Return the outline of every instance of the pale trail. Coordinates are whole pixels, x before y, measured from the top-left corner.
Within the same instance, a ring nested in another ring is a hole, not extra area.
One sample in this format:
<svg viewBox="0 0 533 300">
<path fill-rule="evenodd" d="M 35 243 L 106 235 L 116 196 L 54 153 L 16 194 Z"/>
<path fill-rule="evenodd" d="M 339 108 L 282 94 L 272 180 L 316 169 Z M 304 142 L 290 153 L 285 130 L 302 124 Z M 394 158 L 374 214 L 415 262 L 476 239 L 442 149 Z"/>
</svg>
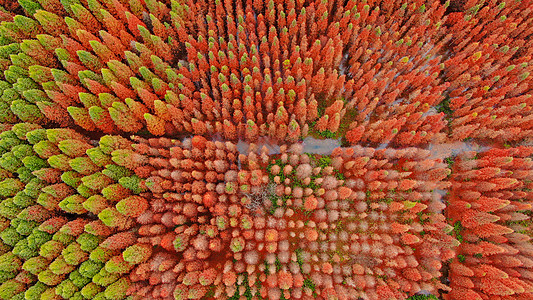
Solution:
<svg viewBox="0 0 533 300">
<path fill-rule="evenodd" d="M 455 156 L 463 152 L 469 151 L 482 152 L 491 148 L 486 146 L 481 146 L 476 143 L 471 141 L 463 142 L 458 141 L 453 143 L 435 144 L 430 144 L 428 147 L 422 148 L 431 151 L 430 159 L 444 159 L 448 157 Z M 341 147 L 341 142 L 340 138 L 336 139 L 317 139 L 312 137 L 308 137 L 302 140 L 304 154 L 306 153 L 325 155 L 330 155 L 334 149 Z M 272 141 L 266 138 L 260 138 L 255 144 L 257 145 L 259 150 L 264 146 L 269 150 L 269 155 L 280 154 L 280 146 L 272 143 Z M 244 154 L 248 153 L 250 143 L 242 140 L 239 140 L 237 144 L 237 148 L 239 152 Z M 387 148 L 388 144 L 381 144 L 375 149 L 383 149 Z"/>
</svg>

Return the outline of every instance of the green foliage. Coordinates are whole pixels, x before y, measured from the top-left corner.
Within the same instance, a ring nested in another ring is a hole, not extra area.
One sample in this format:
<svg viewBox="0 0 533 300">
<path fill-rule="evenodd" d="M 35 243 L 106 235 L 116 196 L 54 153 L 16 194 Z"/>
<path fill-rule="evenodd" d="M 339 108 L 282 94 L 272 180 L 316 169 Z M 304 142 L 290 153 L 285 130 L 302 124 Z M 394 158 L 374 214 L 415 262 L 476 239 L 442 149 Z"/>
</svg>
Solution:
<svg viewBox="0 0 533 300">
<path fill-rule="evenodd" d="M 35 152 L 36 153 L 41 157 L 45 158 L 49 158 L 54 155 L 58 155 L 60 154 L 59 150 L 56 145 L 51 142 L 47 140 L 43 140 L 39 141 L 36 140 L 34 145 L 33 148 Z"/>
<path fill-rule="evenodd" d="M 51 270 L 54 274 L 61 275 L 67 274 L 71 272 L 75 269 L 75 267 L 68 264 L 66 262 L 63 258 L 64 257 L 58 256 L 49 266 L 49 270 Z"/>
<path fill-rule="evenodd" d="M 23 239 L 18 242 L 17 243 L 13 249 L 12 252 L 18 256 L 26 260 L 27 260 L 38 255 L 38 249 L 34 249 L 30 248 L 26 239 Z"/>
<path fill-rule="evenodd" d="M 102 287 L 93 282 L 91 282 L 85 286 L 81 289 L 81 293 L 83 297 L 84 297 L 87 299 L 94 299 L 95 296 L 102 291 Z"/>
<path fill-rule="evenodd" d="M 100 190 L 113 183 L 113 180 L 107 176 L 100 172 L 97 172 L 90 175 L 83 177 L 82 180 L 83 184 L 89 188 L 93 190 Z"/>
<path fill-rule="evenodd" d="M 21 101 L 22 104 L 26 103 L 26 101 L 20 100 L 20 97 L 16 90 L 9 88 L 4 91 L 1 98 L 7 103 L 11 103 L 11 105 L 12 105 L 14 101 Z M 18 79 L 19 78 L 15 79 L 18 80 Z"/>
<path fill-rule="evenodd" d="M 55 290 L 55 287 L 50 287 L 52 288 L 47 288 L 42 294 L 40 298 L 40 300 L 53 300 L 57 299 L 58 295 L 57 297 Z M 45 278 L 48 280 L 49 278 L 50 277 Z"/>
<path fill-rule="evenodd" d="M 10 252 L 11 248 L 10 246 L 4 243 L 0 239 L 0 254 Z"/>
<path fill-rule="evenodd" d="M 52 129 L 47 129 L 47 136 L 48 140 L 55 144 L 57 144 L 62 141 L 67 140 L 78 140 L 82 141 L 87 139 L 85 136 L 79 133 L 72 129 L 66 128 L 54 128 Z"/>
<path fill-rule="evenodd" d="M 189 243 L 189 238 L 188 236 L 183 234 L 179 234 L 175 239 L 173 242 L 173 245 L 176 251 L 181 252 L 183 252 L 187 247 Z"/>
<path fill-rule="evenodd" d="M 114 150 L 121 149 L 126 149 L 130 147 L 131 143 L 131 142 L 124 138 L 120 136 L 116 136 L 106 135 L 101 138 L 99 143 L 100 147 L 99 147 L 103 153 L 110 155 Z"/>
<path fill-rule="evenodd" d="M 106 249 L 99 246 L 91 252 L 89 258 L 94 261 L 97 262 L 104 263 L 111 258 L 114 254 L 113 250 Z"/>
<path fill-rule="evenodd" d="M 16 100 L 12 102 L 10 109 L 13 113 L 23 121 L 26 122 L 38 123 L 42 123 L 45 118 L 38 107 L 35 105 L 23 100 Z"/>
<path fill-rule="evenodd" d="M 131 285 L 130 281 L 126 278 L 121 278 L 115 282 L 107 287 L 105 291 L 105 297 L 108 299 L 113 300 L 117 300 L 124 299 L 126 296 L 126 292 L 130 286 Z"/>
<path fill-rule="evenodd" d="M 68 185 L 74 188 L 77 188 L 81 182 L 82 174 L 81 176 L 78 172 L 72 171 L 66 171 L 68 172 L 64 172 L 61 176 L 61 180 Z"/>
<path fill-rule="evenodd" d="M 13 154 L 13 153 L 9 152 L 3 155 L 0 159 L 0 166 L 4 169 L 9 171 L 13 173 L 15 173 L 17 169 L 23 166 L 22 162 Z"/>
<path fill-rule="evenodd" d="M 84 251 L 89 252 L 95 249 L 103 239 L 102 237 L 96 236 L 86 232 L 84 233 L 83 233 L 79 236 L 78 237 L 76 241 L 80 244 L 80 249 Z"/>
<path fill-rule="evenodd" d="M 6 281 L 11 279 L 14 278 L 17 273 L 8 272 L 2 271 L 0 271 L 0 283 L 6 282 Z"/>
<path fill-rule="evenodd" d="M 0 95 L 4 93 L 4 91 L 5 91 L 10 88 L 12 87 L 11 84 L 3 80 L 0 80 Z M 18 45 L 20 44 L 14 43 L 14 45 Z M 15 47 L 17 46 L 12 46 Z"/>
<path fill-rule="evenodd" d="M 38 89 L 28 89 L 30 90 L 25 90 L 22 94 L 23 96 L 28 102 L 36 104 L 38 102 L 49 101 L 49 99 L 45 92 L 42 91 Z"/>
<path fill-rule="evenodd" d="M 24 77 L 28 76 L 28 72 L 26 69 L 19 66 L 11 65 L 4 73 L 6 80 L 10 83 L 15 83 L 20 77 Z"/>
<path fill-rule="evenodd" d="M 69 164 L 73 170 L 82 174 L 87 175 L 91 174 L 95 172 L 99 171 L 99 167 L 95 165 L 89 157 L 79 157 L 69 160 Z"/>
<path fill-rule="evenodd" d="M 34 81 L 42 83 L 47 82 L 54 81 L 53 77 L 49 71 L 49 68 L 47 67 L 42 66 L 38 65 L 33 65 L 28 68 L 29 72 L 29 77 L 33 79 Z M 24 49 L 24 43 L 20 46 Z M 40 45 L 40 41 L 37 41 L 37 44 Z"/>
<path fill-rule="evenodd" d="M 447 117 L 451 117 L 453 113 L 453 111 L 450 107 L 450 99 L 451 98 L 447 97 L 437 105 L 436 108 L 438 112 L 442 112 L 446 114 Z"/>
<path fill-rule="evenodd" d="M 1 133 L 0 134 L 0 148 L 2 148 L 6 150 L 10 150 L 13 147 L 22 143 L 22 142 L 13 131 L 8 130 Z"/>
<path fill-rule="evenodd" d="M 22 265 L 22 261 L 14 254 L 10 252 L 8 252 L 0 256 L 0 270 L 1 272 L 12 273 L 12 278 L 16 276 Z"/>
<path fill-rule="evenodd" d="M 103 286 L 107 286 L 116 281 L 121 276 L 118 274 L 114 274 L 109 272 L 104 268 L 102 268 L 93 278 L 93 282 L 99 285 Z"/>
<path fill-rule="evenodd" d="M 58 154 L 60 155 L 54 155 L 49 157 L 47 161 L 50 166 L 54 168 L 58 169 L 62 171 L 67 171 L 71 169 L 70 165 L 69 164 L 69 158 L 67 155 L 63 154 Z"/>
<path fill-rule="evenodd" d="M 304 282 L 303 286 L 310 289 L 310 290 L 314 292 L 316 288 L 314 287 L 316 286 L 314 282 L 309 278 L 306 278 L 304 281 Z"/>
<path fill-rule="evenodd" d="M 64 279 L 56 288 L 56 294 L 64 298 L 65 299 L 70 299 L 78 289 L 72 282 L 70 279 Z"/>
<path fill-rule="evenodd" d="M 31 15 L 35 14 L 37 10 L 42 9 L 42 7 L 38 2 L 30 0 L 18 0 L 19 3 L 29 15 Z"/>
<path fill-rule="evenodd" d="M 16 54 L 20 52 L 20 44 L 18 43 L 12 43 L 6 45 L 0 46 L 0 58 L 9 59 L 11 54 Z"/>
<path fill-rule="evenodd" d="M 104 209 L 104 210 L 98 214 L 98 218 L 107 226 L 113 227 L 117 227 L 118 226 L 120 221 L 124 218 L 123 215 L 118 212 L 116 208 L 112 207 Z"/>
<path fill-rule="evenodd" d="M 82 214 L 86 212 L 87 212 L 83 206 L 82 204 L 87 199 L 79 195 L 75 194 L 70 196 L 69 196 L 64 199 L 59 203 L 59 207 L 66 212 L 71 213 L 78 214 Z"/>
<path fill-rule="evenodd" d="M 54 209 L 56 208 L 59 201 L 58 200 L 58 199 L 49 194 L 45 193 L 41 193 L 38 197 L 37 199 L 37 203 L 48 209 Z"/>
<path fill-rule="evenodd" d="M 98 82 L 102 84 L 104 84 L 103 80 L 101 75 L 95 73 L 95 72 L 88 70 L 78 71 L 78 76 L 80 80 L 80 82 L 84 83 L 87 80 L 85 79 L 90 79 Z M 83 106 L 90 107 L 98 104 L 96 103 L 92 105 L 85 105 Z M 84 103 L 83 100 L 79 99 Z"/>
<path fill-rule="evenodd" d="M 281 269 L 282 265 L 278 257 L 276 257 L 275 264 L 276 268 L 276 272 L 280 272 L 278 271 Z"/>
<path fill-rule="evenodd" d="M 113 163 L 109 154 L 104 153 L 101 149 L 97 148 L 91 148 L 86 151 L 86 153 L 93 163 L 100 167 L 103 167 L 108 164 Z"/>
<path fill-rule="evenodd" d="M 36 176 L 33 175 L 31 170 L 25 167 L 19 167 L 16 172 L 18 175 L 18 179 L 22 181 L 20 182 L 27 183 Z"/>
<path fill-rule="evenodd" d="M 96 194 L 98 192 L 90 188 L 86 185 L 82 183 L 83 184 L 78 185 L 76 189 L 77 193 L 83 197 L 88 198 Z"/>
<path fill-rule="evenodd" d="M 94 261 L 90 259 L 85 261 L 80 264 L 78 269 L 80 274 L 85 277 L 87 278 L 91 278 L 93 277 L 100 272 L 100 270 L 104 267 L 104 263 Z"/>
<path fill-rule="evenodd" d="M 0 233 L 0 237 L 4 243 L 10 246 L 14 247 L 23 237 L 17 232 L 15 228 L 10 226 L 4 230 Z"/>
<path fill-rule="evenodd" d="M 15 196 L 18 192 L 23 190 L 24 188 L 24 183 L 21 181 L 17 179 L 13 178 L 7 178 L 0 182 L 0 196 L 3 197 L 10 197 Z"/>
<path fill-rule="evenodd" d="M 102 189 L 101 193 L 103 197 L 109 200 L 114 202 L 122 200 L 123 196 L 122 195 L 124 191 L 124 187 L 118 183 L 116 183 L 110 185 L 103 189 Z"/>
<path fill-rule="evenodd" d="M 318 135 L 324 138 L 328 139 L 332 139 L 337 137 L 338 133 L 339 132 L 332 132 L 329 130 L 325 130 L 321 132 L 317 132 Z"/>
<path fill-rule="evenodd" d="M 11 103 L 4 100 L 5 99 L 0 98 L 0 122 L 3 123 L 12 123 L 17 121 L 17 118 L 15 114 L 11 111 L 10 106 Z"/>
<path fill-rule="evenodd" d="M 451 169 L 452 168 L 455 161 L 455 157 L 451 156 L 452 157 L 448 157 L 444 159 L 444 162 L 449 165 L 447 166 Z"/>
<path fill-rule="evenodd" d="M 407 300 L 423 300 L 432 299 L 436 300 L 439 299 L 435 296 L 430 294 L 431 295 L 414 295 L 408 298 Z"/>
<path fill-rule="evenodd" d="M 120 274 L 124 274 L 130 271 L 134 266 L 134 265 L 130 263 L 125 261 L 122 256 L 123 255 L 118 255 L 109 260 L 105 263 L 105 270 L 109 272 L 109 273 Z"/>
<path fill-rule="evenodd" d="M 78 291 L 76 292 L 71 296 L 69 300 L 85 300 L 85 298 L 80 294 L 82 293 Z"/>
<path fill-rule="evenodd" d="M 40 86 L 34 81 L 30 78 L 25 77 L 27 78 L 18 78 L 17 83 L 13 84 L 13 88 L 20 94 L 18 95 L 23 95 L 23 92 L 27 90 L 35 90 L 40 88 Z M 19 58 L 21 55 L 24 56 L 28 57 L 27 56 L 26 54 L 18 54 Z M 31 21 L 31 19 L 27 18 L 26 19 Z"/>
<path fill-rule="evenodd" d="M 116 181 L 119 181 L 120 178 L 130 176 L 134 173 L 125 167 L 116 165 L 114 164 L 108 164 L 107 166 L 106 164 L 106 169 L 102 171 L 103 174 L 107 176 Z"/>
<path fill-rule="evenodd" d="M 16 205 L 13 200 L 13 198 L 9 198 L 4 200 L 0 203 L 0 215 L 8 219 L 12 219 L 16 218 L 19 213 L 21 212 L 21 208 Z"/>
<path fill-rule="evenodd" d="M 133 264 L 138 264 L 148 260 L 152 252 L 150 248 L 152 247 L 149 245 L 136 244 L 127 248 L 122 254 L 125 261 L 130 263 Z"/>
<path fill-rule="evenodd" d="M 36 156 L 32 155 L 31 156 L 27 156 L 22 159 L 22 162 L 26 168 L 27 168 L 31 171 L 35 171 L 40 169 L 43 168 L 48 167 L 48 163 L 44 160 Z"/>
<path fill-rule="evenodd" d="M 88 258 L 88 254 L 82 250 L 80 245 L 76 242 L 74 242 L 70 244 L 61 252 L 66 263 L 70 265 L 77 265 L 84 261 Z"/>
<path fill-rule="evenodd" d="M 27 196 L 34 198 L 37 198 L 40 194 L 42 189 L 47 186 L 47 183 L 37 178 L 32 178 L 26 185 L 24 192 Z"/>
<path fill-rule="evenodd" d="M 30 196 L 23 191 L 18 193 L 12 198 L 12 202 L 16 207 L 21 208 L 26 208 L 36 203 L 36 199 Z"/>
<path fill-rule="evenodd" d="M 0 299 L 5 299 L 7 300 L 14 299 L 14 296 L 24 291 L 25 287 L 26 286 L 22 283 L 18 282 L 14 280 L 9 280 L 0 285 Z"/>
<path fill-rule="evenodd" d="M 71 84 L 77 84 L 77 82 L 75 78 L 65 71 L 58 69 L 51 69 L 51 73 L 54 78 L 54 81 L 59 82 L 61 82 Z"/>
<path fill-rule="evenodd" d="M 17 138 L 21 139 L 22 140 L 27 140 L 27 134 L 30 132 L 42 128 L 39 125 L 31 123 L 18 123 L 14 125 L 13 126 L 11 130 L 16 134 Z"/>
<path fill-rule="evenodd" d="M 37 300 L 41 299 L 41 295 L 46 291 L 47 287 L 44 283 L 38 281 L 32 286 L 27 289 L 24 295 L 25 295 L 25 299 L 30 300 Z"/>
<path fill-rule="evenodd" d="M 67 245 L 74 241 L 76 239 L 73 236 L 61 231 L 59 231 L 54 234 L 52 238 L 55 242 L 56 241 L 63 243 L 63 245 Z"/>
<path fill-rule="evenodd" d="M 30 235 L 32 233 L 33 229 L 39 226 L 39 223 L 34 221 L 29 221 L 27 220 L 17 219 L 20 220 L 19 224 L 18 224 L 16 229 L 19 234 L 26 236 Z"/>
<path fill-rule="evenodd" d="M 36 256 L 26 260 L 22 266 L 23 269 L 31 273 L 32 274 L 36 275 L 42 271 L 47 269 L 48 265 L 49 265 L 50 261 L 41 256 Z"/>
<path fill-rule="evenodd" d="M 123 177 L 119 179 L 119 183 L 124 187 L 133 191 L 134 194 L 139 194 L 147 190 L 139 185 L 142 181 L 143 180 L 136 175 L 132 175 L 134 176 L 127 177 Z"/>
<path fill-rule="evenodd" d="M 21 159 L 29 155 L 32 155 L 33 153 L 33 149 L 31 145 L 25 144 L 21 144 L 14 146 L 11 150 L 12 154 L 19 159 Z"/>
<path fill-rule="evenodd" d="M 89 69 L 94 71 L 95 70 L 100 70 L 104 68 L 104 66 L 96 56 L 87 51 L 83 50 L 79 50 L 76 52 L 80 61 Z"/>
<path fill-rule="evenodd" d="M 248 274 L 247 273 L 243 273 L 243 281 L 237 286 L 244 288 L 245 290 L 242 296 L 249 300 L 253 299 L 253 296 L 251 292 L 251 289 L 248 278 Z M 242 299 L 242 298 L 239 292 L 239 289 L 237 289 L 233 296 L 228 299 L 235 300 Z"/>
<path fill-rule="evenodd" d="M 92 148 L 90 145 L 83 141 L 75 139 L 70 139 L 66 140 L 63 140 L 59 142 L 58 147 L 62 152 L 70 157 L 76 157 L 84 155 L 86 152 L 86 150 Z"/>
<path fill-rule="evenodd" d="M 47 258 L 52 259 L 56 257 L 60 254 L 64 247 L 62 242 L 52 240 L 43 244 L 39 250 L 39 254 L 44 257 Z"/>
<path fill-rule="evenodd" d="M 462 234 L 461 234 L 464 229 L 460 221 L 456 221 L 453 226 L 453 233 L 454 233 L 456 237 L 459 242 L 463 242 L 463 239 Z"/>
<path fill-rule="evenodd" d="M 110 206 L 106 198 L 102 197 L 102 196 L 97 194 L 90 197 L 84 202 L 83 203 L 83 207 L 87 210 L 95 214 L 98 214 Z"/>
</svg>

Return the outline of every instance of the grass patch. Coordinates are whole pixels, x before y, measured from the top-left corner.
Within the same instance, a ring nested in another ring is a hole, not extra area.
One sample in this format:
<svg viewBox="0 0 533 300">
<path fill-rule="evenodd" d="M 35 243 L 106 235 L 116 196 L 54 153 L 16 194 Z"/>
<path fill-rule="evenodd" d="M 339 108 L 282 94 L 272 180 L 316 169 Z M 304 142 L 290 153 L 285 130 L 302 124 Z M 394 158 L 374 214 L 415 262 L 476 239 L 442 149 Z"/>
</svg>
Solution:
<svg viewBox="0 0 533 300">
<path fill-rule="evenodd" d="M 251 288 L 249 285 L 248 276 L 248 274 L 246 273 L 242 273 L 238 276 L 243 275 L 244 277 L 243 281 L 241 285 L 237 285 L 240 287 L 240 286 L 245 287 L 246 290 L 245 291 L 242 296 L 249 300 L 253 299 L 254 295 L 252 295 Z M 233 296 L 228 299 L 234 300 L 238 300 L 241 299 L 241 296 L 239 292 L 239 288 L 237 288 Z"/>
<path fill-rule="evenodd" d="M 439 299 L 435 296 L 430 294 L 431 295 L 414 295 L 408 298 L 407 300 L 437 300 Z"/>
<path fill-rule="evenodd" d="M 439 103 L 436 107 L 437 111 L 445 113 L 447 116 L 451 116 L 453 114 L 453 110 L 450 107 L 450 99 L 449 97 L 445 97 L 445 99 Z"/>
<path fill-rule="evenodd" d="M 304 281 L 303 286 L 310 289 L 311 291 L 315 292 L 316 289 L 315 284 L 310 278 L 306 278 Z"/>
<path fill-rule="evenodd" d="M 458 221 L 454 223 L 453 227 L 453 231 L 452 231 L 456 237 L 459 242 L 463 242 L 463 238 L 461 234 L 464 228 L 461 223 L 462 222 Z"/>
</svg>

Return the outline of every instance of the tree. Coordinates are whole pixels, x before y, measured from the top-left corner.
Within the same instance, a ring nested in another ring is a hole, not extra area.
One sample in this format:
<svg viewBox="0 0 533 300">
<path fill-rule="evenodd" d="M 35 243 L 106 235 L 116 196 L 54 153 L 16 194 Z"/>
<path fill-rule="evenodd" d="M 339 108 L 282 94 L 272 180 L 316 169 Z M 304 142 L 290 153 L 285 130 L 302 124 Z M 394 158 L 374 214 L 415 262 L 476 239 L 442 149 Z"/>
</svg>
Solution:
<svg viewBox="0 0 533 300">
<path fill-rule="evenodd" d="M 148 202 L 145 198 L 138 196 L 130 196 L 119 201 L 116 205 L 117 210 L 121 213 L 126 216 L 133 217 L 137 217 L 149 208 Z"/>
<path fill-rule="evenodd" d="M 160 136 L 165 134 L 165 121 L 160 118 L 156 116 L 152 115 L 146 112 L 143 116 L 146 121 L 147 127 L 149 131 L 153 134 L 157 136 Z"/>
<path fill-rule="evenodd" d="M 106 249 L 113 250 L 121 250 L 126 248 L 134 244 L 135 244 L 136 240 L 134 233 L 130 232 L 120 232 L 109 237 L 100 244 L 100 246 Z"/>
<path fill-rule="evenodd" d="M 152 246 L 148 244 L 143 244 L 137 243 L 137 244 L 130 246 L 123 252 L 123 256 L 124 260 L 130 263 L 134 264 L 138 264 L 142 263 L 146 261 L 151 257 L 152 251 Z"/>
<path fill-rule="evenodd" d="M 127 292 L 131 284 L 131 282 L 126 278 L 120 278 L 106 288 L 104 293 L 106 298 L 109 299 L 116 299 L 116 300 L 125 298 L 127 294 Z"/>
</svg>

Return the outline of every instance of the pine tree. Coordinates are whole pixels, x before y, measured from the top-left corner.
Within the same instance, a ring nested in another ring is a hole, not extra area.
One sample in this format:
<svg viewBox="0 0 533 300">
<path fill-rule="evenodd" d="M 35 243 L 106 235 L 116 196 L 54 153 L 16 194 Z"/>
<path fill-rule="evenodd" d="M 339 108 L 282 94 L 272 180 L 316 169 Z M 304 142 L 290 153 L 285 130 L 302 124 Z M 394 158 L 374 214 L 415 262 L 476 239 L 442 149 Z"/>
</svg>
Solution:
<svg viewBox="0 0 533 300">
<path fill-rule="evenodd" d="M 146 121 L 147 127 L 149 131 L 153 134 L 157 136 L 160 136 L 165 134 L 165 124 L 164 120 L 163 120 L 157 116 L 152 115 L 148 113 L 144 113 L 144 118 Z"/>
<path fill-rule="evenodd" d="M 95 126 L 103 132 L 107 134 L 108 134 L 112 133 L 116 131 L 116 126 L 115 128 L 114 123 L 108 111 L 98 106 L 93 106 L 89 108 L 88 112 L 91 119 L 94 122 Z"/>
<path fill-rule="evenodd" d="M 131 196 L 121 200 L 121 201 L 116 204 L 116 207 L 119 212 L 126 216 L 133 217 L 137 217 L 141 214 L 148 209 L 148 202 L 145 198 L 138 196 Z"/>
</svg>

